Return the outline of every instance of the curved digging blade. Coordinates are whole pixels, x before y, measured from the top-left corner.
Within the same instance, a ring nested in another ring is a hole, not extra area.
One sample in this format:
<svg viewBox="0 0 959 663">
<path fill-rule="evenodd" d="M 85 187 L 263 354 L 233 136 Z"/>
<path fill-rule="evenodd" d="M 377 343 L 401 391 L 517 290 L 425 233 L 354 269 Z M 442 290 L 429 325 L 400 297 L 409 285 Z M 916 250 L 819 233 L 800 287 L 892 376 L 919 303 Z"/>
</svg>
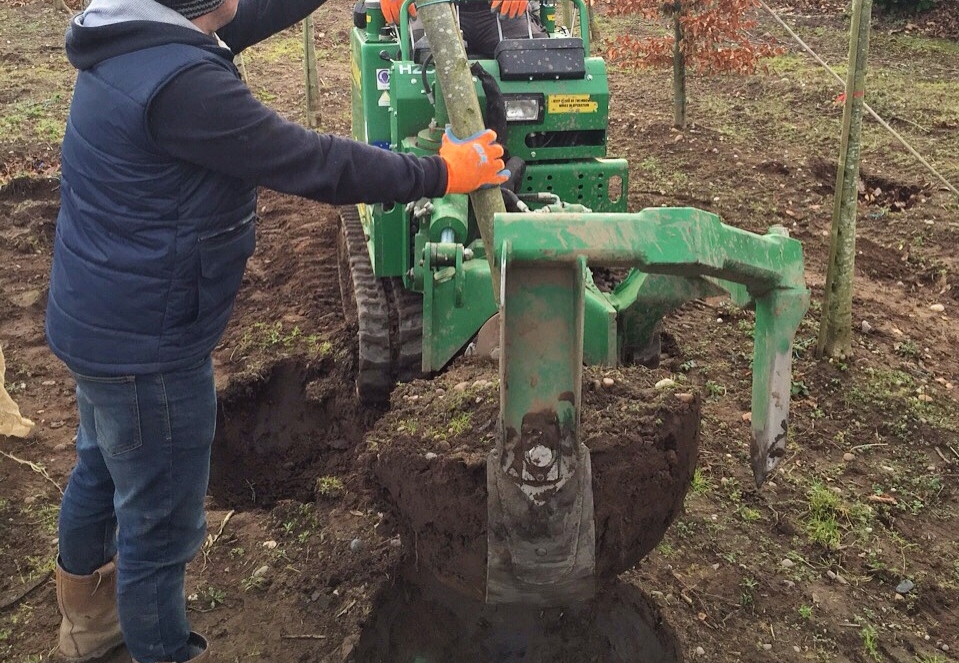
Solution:
<svg viewBox="0 0 959 663">
<path fill-rule="evenodd" d="M 543 606 L 576 603 L 593 597 L 595 590 L 595 528 L 589 451 L 578 441 L 582 374 L 585 261 L 568 263 L 536 262 L 508 263 L 502 260 L 502 304 L 500 320 L 500 367 L 501 389 L 500 435 L 497 446 L 488 459 L 488 536 L 487 603 L 523 603 Z"/>
<path fill-rule="evenodd" d="M 543 606 L 565 605 L 590 600 L 595 594 L 595 535 L 589 452 L 582 444 L 579 453 L 557 462 L 568 471 L 560 470 L 557 485 L 518 484 L 515 476 L 502 468 L 499 454 L 494 452 L 489 459 L 487 479 L 489 497 L 487 603 L 519 603 Z"/>
</svg>

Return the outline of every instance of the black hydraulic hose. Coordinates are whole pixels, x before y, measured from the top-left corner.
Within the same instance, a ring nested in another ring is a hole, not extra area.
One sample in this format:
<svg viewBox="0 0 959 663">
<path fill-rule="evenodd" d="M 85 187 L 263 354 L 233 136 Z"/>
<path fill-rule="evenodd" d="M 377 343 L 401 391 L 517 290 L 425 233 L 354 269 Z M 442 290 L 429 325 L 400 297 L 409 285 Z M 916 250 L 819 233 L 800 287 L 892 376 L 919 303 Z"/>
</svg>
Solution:
<svg viewBox="0 0 959 663">
<path fill-rule="evenodd" d="M 521 185 L 525 174 L 526 164 L 524 160 L 519 157 L 513 156 L 505 160 L 505 167 L 510 173 L 509 178 L 500 186 L 514 192 L 517 192 Z"/>
<path fill-rule="evenodd" d="M 507 134 L 506 107 L 504 97 L 495 78 L 477 62 L 473 62 L 470 69 L 472 74 L 481 82 L 486 98 L 486 127 L 494 130 L 499 138 L 499 142 L 504 148 L 504 161 L 509 159 L 509 154 L 506 149 L 505 138 Z"/>
<path fill-rule="evenodd" d="M 427 69 L 429 65 L 433 60 L 432 52 L 430 50 L 421 66 L 421 79 L 423 88 L 428 100 L 431 105 L 435 106 L 435 98 L 433 93 L 433 89 L 429 84 L 427 73 Z"/>
<path fill-rule="evenodd" d="M 522 203 L 516 193 L 502 185 L 501 187 L 501 191 L 506 209 L 507 212 L 517 212 L 526 211 L 522 208 L 530 209 L 523 203 Z"/>
</svg>

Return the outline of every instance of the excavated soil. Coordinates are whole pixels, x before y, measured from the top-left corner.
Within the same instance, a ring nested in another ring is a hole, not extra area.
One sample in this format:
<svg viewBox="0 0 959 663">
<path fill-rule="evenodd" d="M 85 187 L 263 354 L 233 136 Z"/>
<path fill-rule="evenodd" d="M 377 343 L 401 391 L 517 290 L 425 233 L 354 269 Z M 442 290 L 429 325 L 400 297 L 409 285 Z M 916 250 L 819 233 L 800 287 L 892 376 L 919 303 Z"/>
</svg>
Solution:
<svg viewBox="0 0 959 663">
<path fill-rule="evenodd" d="M 437 379 L 399 386 L 393 393 L 390 410 L 369 433 L 374 473 L 397 512 L 405 541 L 414 541 L 417 566 L 467 595 L 481 600 L 485 594 L 487 506 L 486 460 L 498 437 L 499 380 L 492 362 L 463 360 Z M 611 387 L 603 388 L 598 371 L 588 370 L 582 408 L 581 439 L 590 450 L 596 527 L 597 574 L 601 582 L 608 582 L 637 563 L 661 541 L 667 529 L 680 512 L 696 463 L 699 441 L 699 400 L 692 393 L 658 392 L 653 387 L 657 372 L 643 369 L 626 369 Z"/>
</svg>

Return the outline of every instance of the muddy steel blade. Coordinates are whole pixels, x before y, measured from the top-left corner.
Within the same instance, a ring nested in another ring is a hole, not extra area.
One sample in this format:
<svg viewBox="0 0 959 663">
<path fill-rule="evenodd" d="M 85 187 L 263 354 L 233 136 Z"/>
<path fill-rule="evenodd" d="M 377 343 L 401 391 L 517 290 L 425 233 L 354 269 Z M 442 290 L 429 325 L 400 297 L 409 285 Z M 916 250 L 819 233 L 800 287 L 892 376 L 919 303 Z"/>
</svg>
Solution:
<svg viewBox="0 0 959 663">
<path fill-rule="evenodd" d="M 633 267 L 649 274 L 667 275 L 669 279 L 635 279 L 614 294 L 623 307 L 642 300 L 627 322 L 645 330 L 663 314 L 662 307 L 718 286 L 743 306 L 753 302 L 756 310 L 752 405 L 752 464 L 757 485 L 761 485 L 786 454 L 793 339 L 810 300 L 805 284 L 801 247 L 781 226 L 773 226 L 764 237 L 723 224 L 717 216 L 696 209 L 648 209 L 636 214 L 497 214 L 493 221 L 501 272 L 500 350 L 501 403 L 499 440 L 488 461 L 488 602 L 521 601 L 544 604 L 578 600 L 594 592 L 595 530 L 589 453 L 579 442 L 586 264 Z M 692 288 L 689 280 L 702 278 L 709 280 Z"/>
<path fill-rule="evenodd" d="M 562 605 L 591 599 L 595 590 L 595 528 L 589 450 L 579 442 L 585 262 L 559 264 L 530 262 L 508 264 L 504 259 L 501 270 L 503 296 L 500 323 L 500 349 L 501 406 L 499 440 L 487 463 L 488 527 L 487 602 Z"/>
<path fill-rule="evenodd" d="M 583 447 L 572 473 L 562 487 L 541 504 L 534 503 L 510 474 L 503 472 L 498 463 L 499 456 L 495 451 L 488 464 L 487 481 L 489 497 L 487 603 L 522 603 L 545 606 L 570 604 L 588 600 L 593 597 L 595 590 L 595 537 L 589 451 Z"/>
<path fill-rule="evenodd" d="M 791 369 L 794 336 L 808 305 L 809 297 L 806 289 L 775 289 L 755 298 L 756 317 L 755 340 L 753 362 L 751 463 L 757 487 L 761 486 L 785 455 L 788 431 L 788 416 L 792 384 Z"/>
<path fill-rule="evenodd" d="M 771 363 L 770 375 L 766 384 L 769 390 L 768 399 L 763 410 L 752 413 L 752 438 L 750 448 L 750 457 L 756 485 L 761 486 L 767 477 L 777 466 L 785 453 L 788 430 L 788 416 L 791 384 L 790 363 L 790 356 L 776 355 Z M 754 385 L 761 382 L 754 377 Z"/>
</svg>

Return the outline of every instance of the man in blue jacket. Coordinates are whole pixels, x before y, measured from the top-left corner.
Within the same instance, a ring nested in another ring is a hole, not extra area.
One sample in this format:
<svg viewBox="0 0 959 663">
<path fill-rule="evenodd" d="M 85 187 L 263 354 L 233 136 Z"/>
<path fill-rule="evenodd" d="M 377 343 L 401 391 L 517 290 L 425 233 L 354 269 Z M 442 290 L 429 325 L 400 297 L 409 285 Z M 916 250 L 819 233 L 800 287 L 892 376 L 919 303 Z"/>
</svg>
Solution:
<svg viewBox="0 0 959 663">
<path fill-rule="evenodd" d="M 206 537 L 204 505 L 217 404 L 210 355 L 225 329 L 255 238 L 256 187 L 261 186 L 334 204 L 405 202 L 504 182 L 502 149 L 489 131 L 461 141 L 445 137 L 438 156 L 418 158 L 311 131 L 284 120 L 254 99 L 233 65 L 234 54 L 307 16 L 324 0 L 96 0 L 70 23 L 66 51 L 78 74 L 62 150 L 62 199 L 56 234 L 47 313 L 47 334 L 50 346 L 76 376 L 79 419 L 77 458 L 60 510 L 56 580 L 61 614 L 59 657 L 75 663 L 93 661 L 124 643 L 137 663 L 207 661 L 210 655 L 206 639 L 191 631 L 185 612 L 184 569 Z"/>
</svg>

